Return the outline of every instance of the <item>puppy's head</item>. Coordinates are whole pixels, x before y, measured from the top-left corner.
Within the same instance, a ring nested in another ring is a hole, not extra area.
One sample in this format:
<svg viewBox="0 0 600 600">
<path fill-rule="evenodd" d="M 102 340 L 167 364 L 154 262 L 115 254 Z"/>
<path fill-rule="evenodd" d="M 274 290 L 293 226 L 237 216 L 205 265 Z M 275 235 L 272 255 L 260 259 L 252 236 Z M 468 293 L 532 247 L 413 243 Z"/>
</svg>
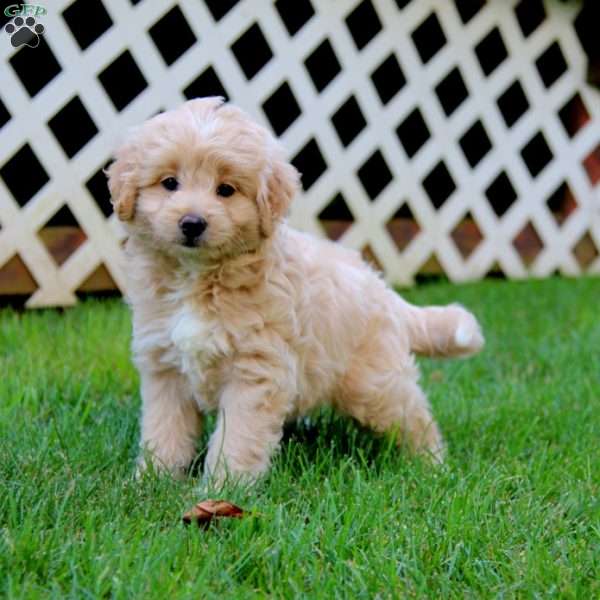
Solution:
<svg viewBox="0 0 600 600">
<path fill-rule="evenodd" d="M 299 174 L 285 159 L 281 148 L 268 131 L 255 123 L 238 108 L 224 104 L 221 98 L 206 98 L 188 101 L 179 108 L 156 116 L 135 129 L 116 153 L 116 159 L 107 170 L 109 188 L 116 213 L 125 224 L 131 235 L 159 250 L 172 255 L 185 254 L 206 254 L 218 256 L 243 252 L 257 248 L 264 239 L 269 237 L 285 213 L 298 187 Z"/>
</svg>

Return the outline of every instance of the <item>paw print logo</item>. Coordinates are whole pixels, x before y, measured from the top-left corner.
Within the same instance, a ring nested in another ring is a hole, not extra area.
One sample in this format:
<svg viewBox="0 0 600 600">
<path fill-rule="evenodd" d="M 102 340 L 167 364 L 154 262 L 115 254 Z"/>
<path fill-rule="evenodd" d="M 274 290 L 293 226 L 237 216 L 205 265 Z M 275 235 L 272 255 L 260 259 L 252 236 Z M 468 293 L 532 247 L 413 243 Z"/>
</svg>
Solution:
<svg viewBox="0 0 600 600">
<path fill-rule="evenodd" d="M 5 32 L 11 36 L 10 40 L 12 45 L 16 48 L 23 45 L 33 48 L 38 47 L 40 40 L 39 36 L 43 33 L 45 29 L 43 25 L 39 23 L 36 24 L 36 19 L 30 16 L 25 19 L 19 16 L 14 19 L 12 23 L 8 23 L 5 27 Z"/>
</svg>

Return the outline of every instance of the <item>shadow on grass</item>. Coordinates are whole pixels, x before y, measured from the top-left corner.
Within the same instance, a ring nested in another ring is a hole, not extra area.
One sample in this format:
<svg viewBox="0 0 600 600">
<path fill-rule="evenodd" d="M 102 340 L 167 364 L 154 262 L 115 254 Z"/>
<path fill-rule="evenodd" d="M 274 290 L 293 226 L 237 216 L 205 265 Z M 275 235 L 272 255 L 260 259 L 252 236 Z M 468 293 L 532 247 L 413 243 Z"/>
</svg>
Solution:
<svg viewBox="0 0 600 600">
<path fill-rule="evenodd" d="M 285 426 L 280 449 L 274 460 L 273 471 L 283 471 L 289 476 L 300 478 L 309 470 L 328 472 L 349 461 L 375 472 L 385 464 L 389 464 L 394 456 L 401 456 L 400 462 L 407 457 L 405 451 L 397 446 L 392 437 L 384 435 L 378 435 L 349 418 L 336 414 L 332 409 L 323 409 L 307 417 L 301 418 Z M 209 436 L 204 434 L 199 447 L 199 452 L 188 473 L 193 477 L 201 477 Z"/>
</svg>

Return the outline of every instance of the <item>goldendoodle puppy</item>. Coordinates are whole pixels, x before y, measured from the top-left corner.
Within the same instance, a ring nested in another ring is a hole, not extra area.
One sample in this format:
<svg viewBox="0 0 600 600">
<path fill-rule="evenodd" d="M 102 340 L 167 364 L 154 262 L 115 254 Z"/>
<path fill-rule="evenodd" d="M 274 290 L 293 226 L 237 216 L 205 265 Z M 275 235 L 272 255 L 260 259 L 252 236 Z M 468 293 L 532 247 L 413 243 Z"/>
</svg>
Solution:
<svg viewBox="0 0 600 600">
<path fill-rule="evenodd" d="M 290 229 L 283 219 L 298 188 L 299 174 L 285 159 L 283 151 L 274 138 L 239 109 L 216 98 L 190 100 L 177 109 L 156 116 L 133 131 L 116 153 L 116 160 L 108 169 L 109 185 L 116 212 L 129 233 L 126 250 L 129 279 L 128 298 L 133 310 L 133 352 L 141 378 L 141 470 L 150 456 L 155 466 L 180 473 L 192 461 L 204 411 L 217 411 L 218 417 L 206 458 L 205 473 L 220 484 L 227 475 L 252 479 L 265 472 L 281 439 L 284 423 L 326 402 L 377 432 L 394 432 L 409 449 L 441 462 L 445 447 L 419 383 L 413 352 L 434 356 L 465 356 L 480 350 L 484 342 L 476 318 L 459 306 L 417 308 L 402 299 L 353 251 Z"/>
</svg>

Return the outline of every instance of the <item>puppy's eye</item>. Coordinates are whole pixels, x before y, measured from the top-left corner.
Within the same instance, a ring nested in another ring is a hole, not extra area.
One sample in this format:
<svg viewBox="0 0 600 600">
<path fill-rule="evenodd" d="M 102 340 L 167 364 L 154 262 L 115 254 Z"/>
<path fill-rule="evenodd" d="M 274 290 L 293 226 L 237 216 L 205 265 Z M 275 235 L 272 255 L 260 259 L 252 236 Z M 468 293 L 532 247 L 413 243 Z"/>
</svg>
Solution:
<svg viewBox="0 0 600 600">
<path fill-rule="evenodd" d="M 235 192 L 235 188 L 229 184 L 223 183 L 217 187 L 216 192 L 218 196 L 224 197 L 228 197 L 232 196 Z"/>
<path fill-rule="evenodd" d="M 179 186 L 179 184 L 176 178 L 173 177 L 169 177 L 161 181 L 162 186 L 166 189 L 170 191 L 175 191 Z"/>
</svg>

